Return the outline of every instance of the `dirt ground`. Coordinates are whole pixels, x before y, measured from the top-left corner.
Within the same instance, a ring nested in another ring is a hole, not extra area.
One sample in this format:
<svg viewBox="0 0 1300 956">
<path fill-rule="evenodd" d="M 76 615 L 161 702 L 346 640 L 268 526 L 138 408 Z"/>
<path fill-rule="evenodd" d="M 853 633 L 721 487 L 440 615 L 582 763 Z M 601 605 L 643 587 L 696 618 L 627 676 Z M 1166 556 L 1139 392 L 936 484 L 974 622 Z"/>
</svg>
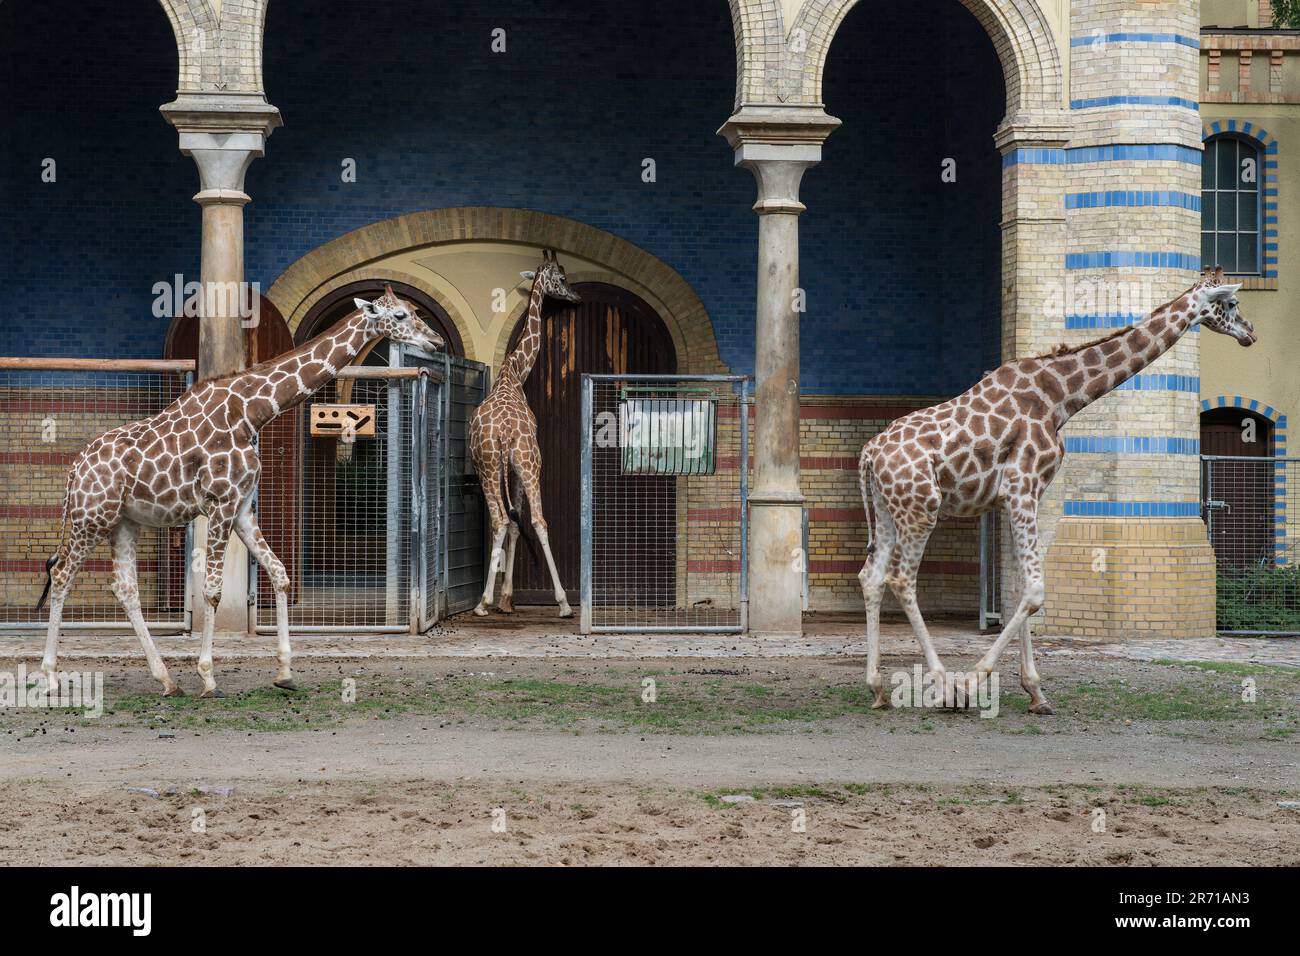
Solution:
<svg viewBox="0 0 1300 956">
<path fill-rule="evenodd" d="M 1149 662 L 1071 656 L 1040 663 L 1055 717 L 1029 716 L 1015 672 L 1002 674 L 998 715 L 915 707 L 871 711 L 858 658 L 591 660 L 495 658 L 305 659 L 297 663 L 298 695 L 270 689 L 270 660 L 222 662 L 223 700 L 162 700 L 141 661 L 76 659 L 64 666 L 104 673 L 104 714 L 95 720 L 64 710 L 0 708 L 0 828 L 16 859 L 44 863 L 439 864 L 854 864 L 1295 865 L 1300 862 L 1300 795 L 1300 670 L 1251 664 Z M 914 660 L 885 658 L 885 673 L 910 669 Z M 184 684 L 195 684 L 189 662 L 177 662 Z M 15 672 L 18 661 L 0 659 L 0 672 Z M 1243 702 L 1243 681 L 1256 698 Z"/>
</svg>

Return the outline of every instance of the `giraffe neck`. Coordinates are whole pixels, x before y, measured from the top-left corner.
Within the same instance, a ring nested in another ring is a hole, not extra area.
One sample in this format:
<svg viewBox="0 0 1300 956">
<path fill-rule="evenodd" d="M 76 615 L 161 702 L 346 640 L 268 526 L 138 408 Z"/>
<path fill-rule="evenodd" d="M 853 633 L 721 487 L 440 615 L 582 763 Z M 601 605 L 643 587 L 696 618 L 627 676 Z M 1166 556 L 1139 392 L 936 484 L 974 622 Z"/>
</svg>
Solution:
<svg viewBox="0 0 1300 956">
<path fill-rule="evenodd" d="M 248 396 L 246 416 L 255 429 L 259 429 L 281 413 L 300 404 L 338 375 L 339 370 L 348 365 L 375 335 L 372 326 L 358 309 L 321 334 L 289 352 L 254 367 L 234 377 L 231 382 L 231 391 Z"/>
<path fill-rule="evenodd" d="M 1065 395 L 1057 404 L 1056 414 L 1057 424 L 1061 425 L 1080 410 L 1121 385 L 1146 368 L 1175 345 L 1191 326 L 1195 312 L 1183 297 L 1157 308 L 1144 319 L 1120 333 L 1074 351 L 1048 358 L 1047 365 L 1063 383 Z"/>
<path fill-rule="evenodd" d="M 539 276 L 534 279 L 531 290 L 524 331 L 514 350 L 510 353 L 502 367 L 501 374 L 503 380 L 509 374 L 520 386 L 527 379 L 535 363 L 540 350 L 541 338 L 541 310 L 544 297 Z"/>
</svg>

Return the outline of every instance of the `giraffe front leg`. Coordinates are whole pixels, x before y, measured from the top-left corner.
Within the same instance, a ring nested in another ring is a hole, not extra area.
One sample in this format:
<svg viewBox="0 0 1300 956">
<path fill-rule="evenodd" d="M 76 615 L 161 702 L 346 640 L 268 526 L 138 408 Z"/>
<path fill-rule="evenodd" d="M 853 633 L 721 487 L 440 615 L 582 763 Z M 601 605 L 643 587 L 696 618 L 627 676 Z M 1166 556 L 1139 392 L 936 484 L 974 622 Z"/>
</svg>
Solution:
<svg viewBox="0 0 1300 956">
<path fill-rule="evenodd" d="M 289 631 L 287 600 L 291 583 L 285 567 L 269 546 L 252 512 L 252 496 L 246 499 L 235 522 L 235 531 L 270 579 L 275 594 L 277 631 L 277 670 L 274 686 L 291 691 L 299 689 L 292 678 L 291 661 L 292 655 Z"/>
<path fill-rule="evenodd" d="M 142 646 L 152 676 L 163 685 L 165 697 L 184 696 L 184 692 L 170 675 L 152 638 L 143 617 L 139 596 L 136 563 L 136 543 L 139 527 L 132 522 L 124 520 L 113 530 L 111 538 L 114 578 L 112 588 L 114 594 L 123 606 L 130 622 Z"/>
<path fill-rule="evenodd" d="M 213 663 L 213 642 L 216 610 L 221 600 L 225 554 L 234 521 L 233 509 L 222 503 L 214 507 L 209 517 L 205 557 L 204 588 L 204 609 L 203 632 L 198 663 L 198 671 L 203 681 L 204 689 L 200 696 L 206 698 L 217 698 L 226 696 L 216 686 Z"/>
</svg>

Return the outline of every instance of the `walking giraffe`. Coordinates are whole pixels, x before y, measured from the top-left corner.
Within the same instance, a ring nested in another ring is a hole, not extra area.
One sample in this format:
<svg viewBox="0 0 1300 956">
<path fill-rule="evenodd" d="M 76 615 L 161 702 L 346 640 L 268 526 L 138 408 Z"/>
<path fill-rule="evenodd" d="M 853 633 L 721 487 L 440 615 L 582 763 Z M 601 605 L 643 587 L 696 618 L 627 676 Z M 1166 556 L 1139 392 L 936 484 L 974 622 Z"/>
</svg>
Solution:
<svg viewBox="0 0 1300 956">
<path fill-rule="evenodd" d="M 569 286 L 564 270 L 552 250 L 543 250 L 543 261 L 536 271 L 521 272 L 523 278 L 532 282 L 525 329 L 515 349 L 507 356 L 489 393 L 472 416 L 469 430 L 471 455 L 489 508 L 492 548 L 484 593 L 473 613 L 483 617 L 492 601 L 497 573 L 504 566 L 504 577 L 498 609 L 506 613 L 512 613 L 513 573 L 516 545 L 521 532 L 509 485 L 517 477 L 527 501 L 532 526 L 543 551 L 562 618 L 573 616 L 551 552 L 541 499 L 541 457 L 537 439 L 537 424 L 522 387 L 534 365 L 541 346 L 541 309 L 546 296 L 577 304 L 581 299 Z"/>
<path fill-rule="evenodd" d="M 1224 285 L 1222 269 L 1205 273 L 1186 293 L 1154 310 L 1144 320 L 1099 339 L 1004 364 L 956 399 L 900 417 L 865 445 L 858 466 L 870 538 L 867 561 L 859 575 L 867 614 L 867 683 L 874 693 L 873 708 L 888 706 L 879 665 L 879 611 L 886 583 L 890 586 L 907 616 L 930 669 L 949 701 L 953 691 L 916 604 L 916 576 L 928 538 L 940 516 L 974 516 L 999 508 L 1007 513 L 1023 590 L 1017 609 L 978 665 L 965 692 L 973 694 L 976 683 L 991 672 L 1007 643 L 1019 632 L 1021 637 L 1021 683 L 1031 698 L 1031 713 L 1049 715 L 1053 711 L 1042 691 L 1033 656 L 1028 619 L 1044 604 L 1045 588 L 1037 525 L 1038 504 L 1065 456 L 1060 431 L 1074 414 L 1136 375 L 1172 347 L 1188 329 L 1199 324 L 1249 347 L 1256 339 L 1252 325 L 1238 312 L 1237 285 Z"/>
<path fill-rule="evenodd" d="M 208 518 L 203 634 L 198 667 L 204 686 L 202 697 L 221 697 L 213 675 L 212 650 L 215 610 L 220 600 L 225 552 L 232 528 L 269 577 L 275 592 L 278 641 L 276 686 L 293 690 L 287 604 L 290 582 L 284 566 L 267 545 L 252 508 L 261 466 L 254 442 L 259 430 L 277 416 L 296 406 L 333 379 L 371 340 L 384 337 L 435 352 L 444 340 L 416 317 L 416 308 L 387 289 L 373 302 L 355 299 L 357 309 L 323 333 L 294 350 L 233 375 L 201 381 L 156 416 L 117 427 L 94 439 L 75 459 L 67 480 L 59 549 L 47 562 L 47 584 L 36 609 L 50 596 L 50 618 L 42 668 L 51 689 L 56 686 L 55 664 L 62 608 L 78 569 L 102 539 L 111 537 L 114 578 L 112 588 L 142 644 L 152 675 L 164 685 L 164 696 L 184 696 L 160 657 L 143 619 L 136 580 L 135 551 L 138 528 L 182 526 L 201 514 Z"/>
</svg>

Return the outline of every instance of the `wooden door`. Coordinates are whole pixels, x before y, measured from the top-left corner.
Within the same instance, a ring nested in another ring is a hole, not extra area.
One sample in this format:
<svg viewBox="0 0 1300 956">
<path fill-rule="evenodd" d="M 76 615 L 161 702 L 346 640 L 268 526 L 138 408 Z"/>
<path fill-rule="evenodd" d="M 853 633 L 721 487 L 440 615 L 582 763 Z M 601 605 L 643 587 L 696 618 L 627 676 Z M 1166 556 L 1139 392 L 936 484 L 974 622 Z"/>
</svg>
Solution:
<svg viewBox="0 0 1300 956">
<path fill-rule="evenodd" d="M 1210 538 L 1220 566 L 1252 567 L 1261 563 L 1271 563 L 1274 557 L 1274 469 L 1269 463 L 1250 461 L 1209 461 L 1202 466 L 1209 470 L 1209 493 L 1215 504 L 1208 513 Z M 1209 456 L 1228 456 L 1236 458 L 1266 459 L 1272 456 L 1272 423 L 1261 416 L 1241 408 L 1218 408 L 1201 415 L 1201 454 Z"/>
<path fill-rule="evenodd" d="M 543 315 L 541 350 L 524 390 L 538 423 L 538 437 L 542 461 L 542 500 L 552 552 L 570 603 L 578 602 L 581 549 L 580 483 L 581 381 L 582 373 L 676 373 L 677 362 L 672 340 L 662 320 L 648 304 L 627 290 L 601 283 L 577 283 L 574 287 L 583 300 L 577 304 L 548 302 Z M 514 580 L 516 604 L 554 604 L 553 588 L 539 547 L 535 556 L 525 540 L 518 545 Z M 641 534 L 628 538 L 632 547 L 635 539 L 660 543 L 676 524 L 676 504 L 671 490 L 666 495 L 661 487 L 658 494 L 644 497 L 635 516 Z M 670 594 L 675 555 L 673 548 L 647 547 L 647 554 L 627 555 L 627 562 L 656 582 L 667 581 Z M 636 496 L 635 482 L 622 481 L 618 494 L 630 500 Z M 513 350 L 527 317 L 516 326 L 508 346 Z M 525 535 L 531 536 L 527 511 L 517 503 L 526 526 Z"/>
<path fill-rule="evenodd" d="M 279 417 L 262 429 L 259 439 L 259 452 L 262 463 L 261 490 L 266 499 L 278 503 L 275 508 L 259 510 L 259 523 L 270 547 L 284 564 L 292 582 L 290 603 L 295 602 L 299 583 L 299 495 L 301 463 L 301 411 L 295 410 Z M 267 297 L 261 296 L 258 326 L 245 332 L 247 367 L 275 357 L 295 347 L 293 337 L 277 307 Z M 181 316 L 173 319 L 167 334 L 164 358 L 198 359 L 199 322 L 198 318 Z M 170 567 L 182 559 L 183 548 L 170 548 L 169 575 L 183 574 L 183 566 Z M 274 606 L 274 594 L 268 586 L 259 588 L 258 606 Z M 178 535 L 183 545 L 184 528 L 171 531 L 173 538 Z"/>
</svg>

